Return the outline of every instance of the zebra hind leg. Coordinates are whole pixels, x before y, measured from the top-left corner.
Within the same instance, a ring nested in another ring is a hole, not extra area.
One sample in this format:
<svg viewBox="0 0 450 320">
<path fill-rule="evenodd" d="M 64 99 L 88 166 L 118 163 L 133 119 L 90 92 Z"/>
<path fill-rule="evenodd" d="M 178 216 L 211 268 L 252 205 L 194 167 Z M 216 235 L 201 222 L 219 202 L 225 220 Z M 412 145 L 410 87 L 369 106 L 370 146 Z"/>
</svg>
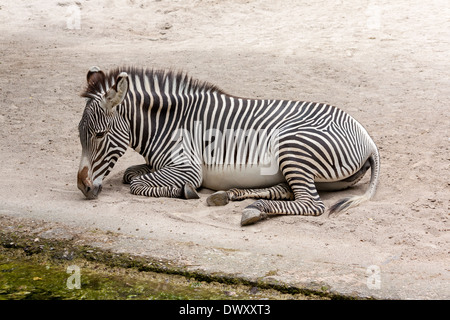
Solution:
<svg viewBox="0 0 450 320">
<path fill-rule="evenodd" d="M 282 183 L 275 186 L 269 188 L 257 189 L 242 189 L 234 188 L 227 191 L 219 191 L 214 193 L 207 198 L 207 206 L 222 206 L 228 204 L 229 201 L 238 201 L 246 199 L 259 199 L 282 200 L 294 200 L 294 195 L 291 190 L 287 183 Z"/>
<path fill-rule="evenodd" d="M 317 200 L 304 198 L 300 200 L 287 201 L 259 200 L 252 204 L 246 207 L 243 211 L 241 219 L 241 225 L 243 226 L 252 224 L 261 220 L 265 219 L 270 215 L 286 214 L 305 215 L 305 216 L 310 215 L 317 216 L 323 214 L 325 210 L 325 207 L 323 203 L 320 199 Z"/>
<path fill-rule="evenodd" d="M 125 171 L 123 177 L 123 183 L 126 184 L 130 184 L 132 180 L 140 176 L 142 176 L 151 172 L 152 172 L 152 168 L 149 165 L 145 164 L 139 164 L 141 165 L 136 165 L 128 167 Z"/>
<path fill-rule="evenodd" d="M 241 221 L 242 226 L 252 224 L 266 218 L 270 215 L 288 214 L 297 215 L 310 215 L 317 216 L 323 214 L 325 211 L 325 207 L 315 187 L 313 179 L 314 178 L 299 174 L 298 178 L 290 179 L 289 184 L 294 196 L 290 201 L 269 200 L 261 199 L 246 207 L 243 211 Z"/>
</svg>

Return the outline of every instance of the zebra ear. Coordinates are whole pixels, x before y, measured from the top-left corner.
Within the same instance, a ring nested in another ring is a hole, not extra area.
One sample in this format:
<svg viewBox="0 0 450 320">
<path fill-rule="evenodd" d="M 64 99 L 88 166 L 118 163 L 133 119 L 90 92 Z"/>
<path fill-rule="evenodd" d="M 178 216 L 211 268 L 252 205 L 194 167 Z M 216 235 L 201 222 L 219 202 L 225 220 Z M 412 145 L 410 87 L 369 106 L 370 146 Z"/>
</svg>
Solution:
<svg viewBox="0 0 450 320">
<path fill-rule="evenodd" d="M 109 89 L 105 96 L 105 105 L 106 110 L 111 111 L 113 108 L 122 103 L 127 93 L 128 89 L 128 74 L 125 72 L 121 72 L 118 76 L 116 80 L 114 85 Z"/>
<path fill-rule="evenodd" d="M 87 74 L 87 80 L 88 84 L 91 83 L 95 83 L 98 76 L 103 77 L 104 77 L 104 74 L 99 67 L 95 66 L 94 66 L 90 68 Z"/>
</svg>

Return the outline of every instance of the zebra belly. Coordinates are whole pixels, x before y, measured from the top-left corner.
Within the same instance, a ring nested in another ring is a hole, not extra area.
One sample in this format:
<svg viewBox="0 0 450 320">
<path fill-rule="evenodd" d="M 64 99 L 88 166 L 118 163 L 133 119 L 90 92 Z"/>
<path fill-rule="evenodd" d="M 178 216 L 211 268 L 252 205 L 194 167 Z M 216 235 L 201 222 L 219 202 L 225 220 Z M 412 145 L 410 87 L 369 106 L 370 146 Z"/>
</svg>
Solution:
<svg viewBox="0 0 450 320">
<path fill-rule="evenodd" d="M 247 166 L 237 166 L 231 165 L 217 166 L 209 166 L 203 165 L 203 179 L 202 186 L 214 190 L 227 190 L 233 188 L 262 188 L 271 187 L 275 185 L 286 181 L 283 175 L 279 169 L 271 170 L 267 167 L 263 167 L 255 165 Z"/>
</svg>

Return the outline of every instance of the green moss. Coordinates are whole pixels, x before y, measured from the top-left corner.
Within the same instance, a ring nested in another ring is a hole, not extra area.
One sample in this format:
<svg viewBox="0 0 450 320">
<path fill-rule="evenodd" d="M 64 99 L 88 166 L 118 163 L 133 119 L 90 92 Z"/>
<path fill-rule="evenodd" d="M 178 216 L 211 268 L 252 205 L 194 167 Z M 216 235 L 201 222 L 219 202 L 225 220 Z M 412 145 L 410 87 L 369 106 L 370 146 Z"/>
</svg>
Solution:
<svg viewBox="0 0 450 320">
<path fill-rule="evenodd" d="M 132 270 L 121 270 L 117 268 L 108 268 L 100 264 L 87 263 L 79 260 L 59 265 L 34 257 L 4 251 L 0 253 L 0 299 L 90 299 L 95 300 L 100 299 L 104 300 L 111 299 L 189 299 L 228 298 L 224 293 L 221 297 L 221 293 L 207 288 L 203 289 L 197 283 L 194 287 L 185 279 L 169 277 L 151 273 L 142 274 Z M 68 265 L 80 265 L 80 289 L 68 289 L 67 280 L 73 273 L 67 273 Z"/>
<path fill-rule="evenodd" d="M 50 259 L 37 254 L 29 255 L 16 249 L 6 249 L 0 246 L 0 300 L 12 299 L 16 300 L 27 299 L 35 299 L 46 300 L 50 299 L 105 300 L 116 299 L 127 300 L 158 299 L 182 300 L 196 299 L 200 300 L 209 299 L 259 299 L 263 298 L 274 299 L 297 299 L 303 297 L 291 295 L 281 294 L 275 290 L 258 290 L 258 294 L 252 293 L 252 287 L 238 284 L 231 285 L 223 283 L 207 281 L 200 281 L 195 278 L 189 278 L 179 275 L 140 271 L 134 269 L 118 267 L 110 267 L 100 262 L 92 262 L 79 258 L 61 263 L 57 260 Z M 68 289 L 67 280 L 73 273 L 67 273 L 67 268 L 73 265 L 80 266 L 80 289 Z"/>
<path fill-rule="evenodd" d="M 331 299 L 341 298 L 322 290 L 313 291 L 260 281 L 254 282 L 228 275 L 218 274 L 206 274 L 199 272 L 186 270 L 183 266 L 176 266 L 169 261 L 164 261 L 115 253 L 87 246 L 75 246 L 71 240 L 45 240 L 18 233 L 0 233 L 0 299 L 81 299 L 98 300 L 118 299 L 127 300 L 156 299 L 184 300 L 193 299 L 201 300 L 210 299 Z M 80 289 L 69 289 L 66 282 L 72 274 L 67 272 L 68 266 L 78 266 L 80 271 Z"/>
</svg>

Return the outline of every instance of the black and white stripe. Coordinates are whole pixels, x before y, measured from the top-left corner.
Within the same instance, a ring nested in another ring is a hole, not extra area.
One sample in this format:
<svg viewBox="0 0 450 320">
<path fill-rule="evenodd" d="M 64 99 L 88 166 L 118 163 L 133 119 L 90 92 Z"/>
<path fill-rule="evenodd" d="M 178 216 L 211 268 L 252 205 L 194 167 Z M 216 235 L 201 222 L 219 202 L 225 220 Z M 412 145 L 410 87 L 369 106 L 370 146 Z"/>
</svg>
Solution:
<svg viewBox="0 0 450 320">
<path fill-rule="evenodd" d="M 130 184 L 132 193 L 142 195 L 190 198 L 198 187 L 203 186 L 218 190 L 232 189 L 211 195 L 208 204 L 215 205 L 245 198 L 265 198 L 255 202 L 244 211 L 242 224 L 252 223 L 270 214 L 289 214 L 318 215 L 324 212 L 324 206 L 317 192 L 317 186 L 329 189 L 346 187 L 356 183 L 370 166 L 372 174 L 369 189 L 365 195 L 344 200 L 332 207 L 332 211 L 339 211 L 374 196 L 379 174 L 379 155 L 375 144 L 365 129 L 352 117 L 340 109 L 321 103 L 280 100 L 246 99 L 229 95 L 212 85 L 193 79 L 182 73 L 131 68 L 121 68 L 105 74 L 101 71 L 91 72 L 87 77 L 92 79 L 83 95 L 88 101 L 79 129 L 83 150 L 84 159 L 89 159 L 90 176 L 92 181 L 105 176 L 129 145 L 144 157 L 147 164 L 143 166 L 131 167 L 124 176 L 124 181 Z M 102 106 L 110 88 L 114 88 L 120 76 L 127 77 L 128 91 L 121 103 L 110 110 Z M 276 161 L 275 172 L 265 175 L 262 170 Z"/>
</svg>

